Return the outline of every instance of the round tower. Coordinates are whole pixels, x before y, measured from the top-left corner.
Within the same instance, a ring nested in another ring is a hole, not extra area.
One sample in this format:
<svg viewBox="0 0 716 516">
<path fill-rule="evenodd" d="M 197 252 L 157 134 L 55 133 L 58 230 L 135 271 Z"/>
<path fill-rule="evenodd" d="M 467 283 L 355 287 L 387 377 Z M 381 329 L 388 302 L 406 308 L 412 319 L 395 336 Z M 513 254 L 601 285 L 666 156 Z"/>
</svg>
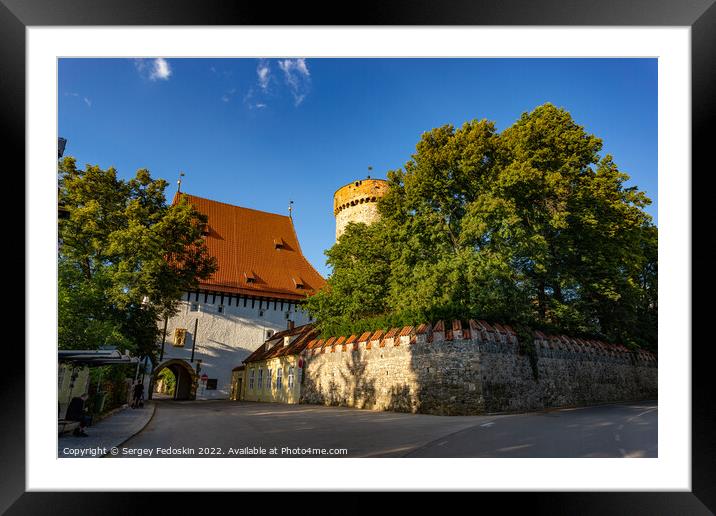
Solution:
<svg viewBox="0 0 716 516">
<path fill-rule="evenodd" d="M 349 222 L 370 224 L 379 219 L 377 202 L 380 197 L 384 196 L 388 189 L 388 182 L 384 180 L 367 178 L 368 179 L 357 180 L 338 189 L 334 195 L 334 215 L 336 219 L 336 241 L 340 238 Z"/>
</svg>

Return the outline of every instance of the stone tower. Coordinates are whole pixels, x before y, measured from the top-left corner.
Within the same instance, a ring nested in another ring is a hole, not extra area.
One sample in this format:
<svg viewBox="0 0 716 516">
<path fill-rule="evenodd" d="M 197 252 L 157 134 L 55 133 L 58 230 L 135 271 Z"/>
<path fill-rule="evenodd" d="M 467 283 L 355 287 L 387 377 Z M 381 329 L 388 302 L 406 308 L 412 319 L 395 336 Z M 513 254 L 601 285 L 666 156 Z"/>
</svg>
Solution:
<svg viewBox="0 0 716 516">
<path fill-rule="evenodd" d="M 351 222 L 370 224 L 380 218 L 376 202 L 388 191 L 388 182 L 384 180 L 367 178 L 362 180 L 357 180 L 342 187 L 334 193 L 334 215 L 336 219 L 336 241 L 343 233 L 347 224 Z"/>
</svg>

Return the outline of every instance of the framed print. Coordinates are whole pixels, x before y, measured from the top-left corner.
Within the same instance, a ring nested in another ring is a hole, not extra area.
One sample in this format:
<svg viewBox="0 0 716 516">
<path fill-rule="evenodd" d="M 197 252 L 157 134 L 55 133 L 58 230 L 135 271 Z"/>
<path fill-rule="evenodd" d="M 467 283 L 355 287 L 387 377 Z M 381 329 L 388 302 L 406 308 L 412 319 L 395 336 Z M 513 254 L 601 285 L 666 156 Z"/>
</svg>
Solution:
<svg viewBox="0 0 716 516">
<path fill-rule="evenodd" d="M 141 512 L 147 498 L 110 491 L 514 491 L 534 493 L 490 495 L 509 508 L 521 502 L 540 512 L 699 514 L 715 511 L 713 409 L 705 340 L 692 331 L 710 303 L 697 301 L 691 286 L 693 239 L 709 234 L 709 215 L 694 216 L 708 190 L 691 184 L 706 173 L 707 130 L 713 117 L 716 8 L 712 1 L 607 3 L 542 1 L 364 4 L 350 17 L 298 3 L 283 9 L 244 4 L 164 2 L 149 10 L 142 2 L 104 3 L 1 0 L 0 6 L 3 115 L 6 147 L 20 157 L 25 193 L 26 352 L 14 352 L 5 376 L 6 436 L 1 453 L 8 470 L 0 506 L 10 514 L 41 513 L 51 506 L 111 512 Z M 97 277 L 98 291 L 56 287 Z M 87 255 L 62 251 L 76 241 Z M 704 292 L 710 287 L 709 274 L 695 283 Z M 181 501 L 202 510 L 206 498 Z M 140 331 L 151 318 L 151 337 Z"/>
</svg>

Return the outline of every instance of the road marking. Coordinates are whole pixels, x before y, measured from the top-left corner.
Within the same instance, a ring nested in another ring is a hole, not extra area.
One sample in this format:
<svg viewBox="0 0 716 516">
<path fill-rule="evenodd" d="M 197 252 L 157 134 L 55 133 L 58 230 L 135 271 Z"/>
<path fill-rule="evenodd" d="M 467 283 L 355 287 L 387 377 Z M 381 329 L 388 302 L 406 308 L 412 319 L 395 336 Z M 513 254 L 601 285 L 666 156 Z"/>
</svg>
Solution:
<svg viewBox="0 0 716 516">
<path fill-rule="evenodd" d="M 532 444 L 521 444 L 523 445 L 518 445 L 500 448 L 496 450 L 499 452 L 509 452 L 531 447 L 534 445 Z"/>
<path fill-rule="evenodd" d="M 479 426 L 487 428 L 494 425 L 496 423 L 492 422 L 489 422 L 482 424 Z"/>
<path fill-rule="evenodd" d="M 626 420 L 626 422 L 629 422 L 643 415 L 658 409 L 658 407 L 654 407 L 652 408 L 647 410 L 641 413 L 631 417 Z"/>
<path fill-rule="evenodd" d="M 621 435 L 617 434 L 615 436 L 615 441 L 619 442 L 620 440 L 620 436 Z"/>
<path fill-rule="evenodd" d="M 437 446 L 442 446 L 448 443 L 448 441 L 443 441 L 439 443 L 438 442 Z"/>
</svg>

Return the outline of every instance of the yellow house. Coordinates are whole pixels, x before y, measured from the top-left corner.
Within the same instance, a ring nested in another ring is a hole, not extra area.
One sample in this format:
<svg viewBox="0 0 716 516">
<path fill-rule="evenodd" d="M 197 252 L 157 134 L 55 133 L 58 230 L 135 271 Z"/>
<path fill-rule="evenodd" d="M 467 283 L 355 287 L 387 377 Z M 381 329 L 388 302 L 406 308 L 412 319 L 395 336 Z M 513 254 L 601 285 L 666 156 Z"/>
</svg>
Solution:
<svg viewBox="0 0 716 516">
<path fill-rule="evenodd" d="M 245 365 L 241 365 L 234 368 L 232 370 L 231 388 L 230 397 L 231 400 L 240 400 L 242 390 L 244 377 Z"/>
<path fill-rule="evenodd" d="M 276 333 L 248 357 L 244 361 L 244 369 L 236 368 L 234 389 L 240 393 L 239 399 L 247 401 L 290 403 L 299 403 L 303 366 L 299 354 L 317 334 L 312 324 L 308 324 Z"/>
</svg>

